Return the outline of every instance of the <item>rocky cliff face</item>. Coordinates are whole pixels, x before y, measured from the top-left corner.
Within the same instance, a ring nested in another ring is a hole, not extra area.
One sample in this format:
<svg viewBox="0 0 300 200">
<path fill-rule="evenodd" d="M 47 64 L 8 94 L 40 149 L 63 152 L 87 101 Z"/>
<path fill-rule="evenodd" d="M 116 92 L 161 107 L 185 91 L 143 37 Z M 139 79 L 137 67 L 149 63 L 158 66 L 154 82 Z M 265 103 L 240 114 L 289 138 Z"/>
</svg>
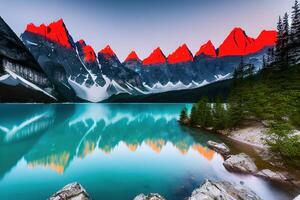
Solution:
<svg viewBox="0 0 300 200">
<path fill-rule="evenodd" d="M 6 92 L 9 88 L 14 87 L 22 89 L 27 88 L 31 89 L 26 91 L 32 90 L 32 94 L 41 96 L 45 95 L 45 101 L 47 98 L 55 100 L 57 95 L 52 84 L 40 66 L 29 51 L 16 35 L 4 21 L 1 17 L 0 19 L 0 84 L 5 86 L 0 87 L 5 89 Z M 1 94 L 2 95 L 7 95 L 4 97 L 0 97 L 0 99 L 9 99 L 13 101 L 18 99 L 18 94 L 11 93 Z M 26 101 L 28 97 L 24 97 L 24 101 Z M 16 96 L 14 99 L 14 95 Z"/>
<path fill-rule="evenodd" d="M 33 54 L 35 58 L 43 68 L 47 75 L 56 86 L 60 93 L 66 97 L 69 101 L 77 101 L 81 99 L 89 101 L 96 102 L 103 100 L 108 97 L 106 91 L 108 87 L 101 73 L 100 66 L 96 61 L 96 57 L 91 47 L 86 45 L 82 40 L 75 44 L 72 38 L 69 34 L 63 21 L 59 20 L 50 24 L 47 26 L 43 24 L 38 26 L 31 24 L 28 25 L 26 30 L 21 37 L 25 44 Z"/>
<path fill-rule="evenodd" d="M 107 77 L 113 82 L 114 88 L 116 91 L 113 93 L 129 93 L 133 92 L 134 94 L 133 88 L 138 88 L 143 89 L 143 84 L 142 86 L 141 78 L 138 73 L 131 69 L 127 68 L 122 64 L 121 63 L 116 55 L 109 45 L 108 45 L 98 53 L 98 60 L 102 67 L 102 73 Z"/>
</svg>

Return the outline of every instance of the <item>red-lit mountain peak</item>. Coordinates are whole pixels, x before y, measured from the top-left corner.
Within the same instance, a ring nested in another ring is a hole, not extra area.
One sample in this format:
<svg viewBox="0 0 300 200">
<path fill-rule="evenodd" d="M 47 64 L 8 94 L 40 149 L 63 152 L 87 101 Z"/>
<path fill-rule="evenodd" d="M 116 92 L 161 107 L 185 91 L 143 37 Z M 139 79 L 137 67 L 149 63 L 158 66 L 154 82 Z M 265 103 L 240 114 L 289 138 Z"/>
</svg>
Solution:
<svg viewBox="0 0 300 200">
<path fill-rule="evenodd" d="M 264 30 L 263 30 L 258 37 L 257 36 L 256 42 L 269 46 L 275 45 L 277 38 L 277 31 L 273 30 L 268 30 L 270 31 Z"/>
<path fill-rule="evenodd" d="M 81 40 L 77 42 L 80 44 L 80 45 L 84 54 L 84 60 L 87 62 L 95 62 L 96 60 L 96 55 L 94 50 L 90 45 L 86 45 L 85 41 L 81 39 Z"/>
<path fill-rule="evenodd" d="M 155 49 L 150 55 L 150 56 L 143 60 L 143 65 L 150 65 L 161 64 L 166 62 L 166 58 L 165 56 L 159 47 Z"/>
<path fill-rule="evenodd" d="M 188 47 L 186 44 L 183 44 L 183 45 L 176 49 L 175 52 L 174 52 L 168 56 L 168 62 L 171 64 L 173 64 L 187 62 L 193 61 L 193 56 Z"/>
<path fill-rule="evenodd" d="M 276 42 L 277 38 L 277 32 L 275 31 L 269 31 L 263 30 L 257 38 L 253 44 L 248 47 L 247 48 L 246 50 L 248 54 L 252 53 L 256 53 L 258 51 L 264 48 L 265 47 L 270 46 L 274 46 Z"/>
<path fill-rule="evenodd" d="M 100 53 L 107 56 L 111 57 L 116 56 L 116 55 L 112 49 L 111 49 L 110 45 L 107 45 L 106 47 L 99 52 Z"/>
<path fill-rule="evenodd" d="M 34 33 L 35 34 L 42 36 L 49 40 L 57 43 L 65 47 L 70 48 L 71 48 L 71 41 L 70 43 L 68 32 L 64 23 L 62 19 L 59 20 L 48 25 L 42 24 L 40 26 L 36 26 L 32 23 L 28 24 L 26 30 L 26 32 Z"/>
<path fill-rule="evenodd" d="M 197 52 L 195 56 L 206 55 L 206 56 L 215 57 L 217 56 L 215 48 L 210 39 L 206 44 L 202 45 L 198 52 Z"/>
<path fill-rule="evenodd" d="M 132 51 L 127 57 L 125 60 L 125 62 L 134 61 L 140 61 L 140 58 L 138 56 L 135 51 Z"/>
<path fill-rule="evenodd" d="M 232 55 L 236 56 L 240 55 L 244 55 L 249 54 L 246 52 L 246 48 L 250 46 L 254 41 L 254 39 L 247 36 L 244 30 L 240 28 L 234 28 L 229 35 L 221 45 L 219 48 L 219 55 L 220 57 L 225 56 L 232 56 Z"/>
<path fill-rule="evenodd" d="M 86 44 L 84 40 L 82 39 L 78 41 L 79 43 L 82 47 L 85 46 L 86 46 Z"/>
</svg>

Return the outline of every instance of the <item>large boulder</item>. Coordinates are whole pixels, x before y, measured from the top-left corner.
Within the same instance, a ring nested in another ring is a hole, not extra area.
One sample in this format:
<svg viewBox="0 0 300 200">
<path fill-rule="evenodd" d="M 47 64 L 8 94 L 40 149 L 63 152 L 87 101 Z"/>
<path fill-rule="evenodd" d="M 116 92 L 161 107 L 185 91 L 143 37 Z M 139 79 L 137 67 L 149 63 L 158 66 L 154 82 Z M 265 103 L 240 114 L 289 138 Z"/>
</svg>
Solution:
<svg viewBox="0 0 300 200">
<path fill-rule="evenodd" d="M 226 157 L 226 155 L 227 157 L 230 151 L 229 147 L 225 144 L 223 143 L 219 143 L 212 141 L 208 141 L 207 143 L 208 147 L 212 149 Z"/>
<path fill-rule="evenodd" d="M 264 170 L 259 171 L 256 175 L 272 181 L 282 182 L 286 182 L 290 180 L 291 180 L 287 175 L 286 173 L 280 172 L 274 172 L 268 169 L 264 169 Z"/>
<path fill-rule="evenodd" d="M 158 194 L 151 193 L 148 195 L 141 194 L 135 197 L 134 200 L 164 200 L 166 199 Z"/>
<path fill-rule="evenodd" d="M 48 199 L 50 200 L 90 200 L 90 198 L 85 189 L 78 183 L 73 183 L 66 185 L 66 186 L 54 194 Z"/>
<path fill-rule="evenodd" d="M 300 200 L 300 195 L 298 195 L 298 196 L 293 199 L 295 200 Z"/>
<path fill-rule="evenodd" d="M 243 153 L 241 153 L 237 155 L 231 155 L 225 160 L 223 164 L 226 169 L 230 171 L 246 173 L 254 173 L 257 171 L 257 167 L 251 158 L 247 155 Z"/>
<path fill-rule="evenodd" d="M 187 199 L 190 200 L 261 200 L 261 198 L 254 192 L 248 188 L 245 187 L 245 186 L 233 184 L 229 182 L 225 181 L 219 181 L 217 182 L 209 180 L 205 180 L 204 184 L 199 188 L 193 191 L 192 196 Z"/>
</svg>

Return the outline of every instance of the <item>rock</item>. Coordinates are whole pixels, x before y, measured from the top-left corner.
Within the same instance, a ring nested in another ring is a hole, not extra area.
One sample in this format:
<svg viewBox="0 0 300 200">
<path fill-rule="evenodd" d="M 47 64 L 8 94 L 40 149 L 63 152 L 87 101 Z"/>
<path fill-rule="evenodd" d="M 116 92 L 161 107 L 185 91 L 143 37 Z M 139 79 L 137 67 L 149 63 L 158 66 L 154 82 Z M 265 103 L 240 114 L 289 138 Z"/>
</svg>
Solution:
<svg viewBox="0 0 300 200">
<path fill-rule="evenodd" d="M 90 198 L 85 189 L 78 183 L 72 183 L 67 185 L 59 191 L 52 195 L 49 199 L 50 200 L 90 200 Z"/>
<path fill-rule="evenodd" d="M 165 200 L 165 198 L 164 198 L 158 194 L 150 193 L 150 194 L 146 196 L 147 195 L 141 194 L 139 195 L 134 198 L 134 200 Z"/>
<path fill-rule="evenodd" d="M 257 167 L 251 158 L 247 155 L 243 153 L 236 155 L 231 155 L 225 160 L 223 164 L 226 169 L 230 171 L 233 171 L 245 173 L 254 173 L 257 171 Z"/>
<path fill-rule="evenodd" d="M 205 180 L 204 184 L 199 188 L 193 191 L 192 196 L 187 199 L 190 200 L 260 200 L 262 199 L 253 192 L 253 191 L 246 187 L 241 185 L 232 184 L 232 183 L 226 181 L 222 181 L 216 182 L 208 180 Z"/>
<path fill-rule="evenodd" d="M 269 180 L 281 182 L 285 182 L 290 180 L 290 178 L 286 177 L 288 176 L 281 172 L 274 172 L 268 169 L 264 169 L 264 170 L 259 171 L 256 175 L 264 178 Z"/>
<path fill-rule="evenodd" d="M 292 200 L 300 200 L 300 195 L 299 195 Z"/>
<path fill-rule="evenodd" d="M 219 143 L 212 141 L 208 141 L 207 144 L 210 148 L 223 155 L 226 157 L 229 153 L 230 151 L 229 147 L 225 144 L 223 143 Z"/>
</svg>

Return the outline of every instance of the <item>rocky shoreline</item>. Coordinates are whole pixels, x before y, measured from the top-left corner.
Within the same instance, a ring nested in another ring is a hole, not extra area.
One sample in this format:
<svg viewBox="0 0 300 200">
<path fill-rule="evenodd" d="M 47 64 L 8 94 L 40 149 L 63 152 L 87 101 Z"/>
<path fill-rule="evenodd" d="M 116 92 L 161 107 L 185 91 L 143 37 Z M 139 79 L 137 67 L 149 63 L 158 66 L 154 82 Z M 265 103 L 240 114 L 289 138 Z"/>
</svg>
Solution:
<svg viewBox="0 0 300 200">
<path fill-rule="evenodd" d="M 192 192 L 191 196 L 186 199 L 189 200 L 263 200 L 258 195 L 249 188 L 241 184 L 237 184 L 226 181 L 218 181 L 210 180 L 206 179 L 203 184 Z M 49 200 L 90 200 L 92 199 L 83 187 L 78 183 L 71 183 L 66 186 L 50 197 Z M 138 195 L 132 200 L 167 200 L 159 194 L 155 193 L 151 193 L 147 195 L 143 194 Z M 300 200 L 300 195 L 299 195 L 293 200 Z"/>
<path fill-rule="evenodd" d="M 228 146 L 223 143 L 217 143 L 213 141 L 208 141 L 207 144 L 210 148 L 218 152 L 224 156 L 224 160 L 223 164 L 226 169 L 233 172 L 238 173 L 250 174 L 256 176 L 264 178 L 268 180 L 283 183 L 289 183 L 293 180 L 286 173 L 282 172 L 275 172 L 268 169 L 259 170 L 255 163 L 247 154 L 243 153 L 238 154 L 234 155 L 230 155 L 230 150 Z M 256 193 L 242 184 L 238 184 L 225 181 L 218 181 L 210 180 L 206 179 L 203 184 L 192 192 L 191 196 L 186 199 L 191 200 L 262 200 Z M 48 200 L 91 200 L 90 196 L 82 186 L 78 183 L 73 183 L 66 186 L 51 196 Z M 153 193 L 147 194 L 149 195 L 140 194 L 132 200 L 167 200 L 159 194 Z M 300 200 L 300 195 L 294 198 L 294 200 Z"/>
<path fill-rule="evenodd" d="M 273 171 L 269 169 L 264 169 L 260 170 L 250 156 L 244 153 L 233 154 L 230 148 L 224 143 L 219 143 L 212 141 L 208 141 L 207 144 L 208 147 L 222 155 L 224 158 L 223 166 L 229 171 L 235 173 L 249 174 L 269 180 L 269 181 L 297 186 L 298 181 L 293 179 L 287 172 L 281 171 Z M 186 199 L 191 200 L 262 200 L 255 192 L 241 184 L 229 183 L 231 182 L 220 180 L 217 181 L 213 180 L 205 180 L 203 184 L 192 192 L 191 196 Z M 264 132 L 266 129 L 262 123 L 256 122 L 254 126 L 250 126 L 240 127 L 230 132 L 217 132 L 232 140 L 252 146 L 262 152 L 269 152 L 267 145 L 264 142 Z M 49 198 L 49 200 L 90 200 L 89 194 L 86 191 L 79 183 L 73 183 L 64 187 Z M 167 200 L 159 194 L 153 193 L 148 194 L 140 194 L 132 200 Z M 300 200 L 300 195 L 299 195 L 293 200 Z"/>
</svg>

